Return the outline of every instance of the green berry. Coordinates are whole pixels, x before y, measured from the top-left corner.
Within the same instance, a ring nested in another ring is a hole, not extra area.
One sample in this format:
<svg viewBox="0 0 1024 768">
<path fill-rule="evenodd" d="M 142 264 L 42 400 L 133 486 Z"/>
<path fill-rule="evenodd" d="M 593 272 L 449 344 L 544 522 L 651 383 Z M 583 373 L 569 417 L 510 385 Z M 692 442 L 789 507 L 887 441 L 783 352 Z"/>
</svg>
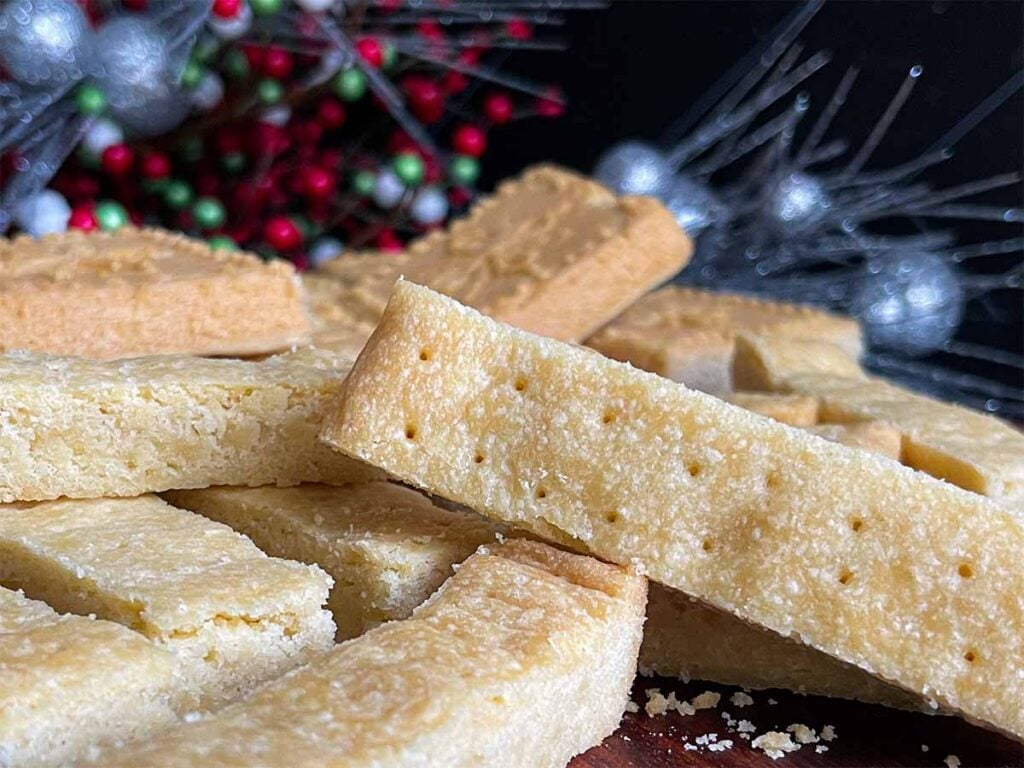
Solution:
<svg viewBox="0 0 1024 768">
<path fill-rule="evenodd" d="M 398 60 L 397 48 L 393 43 L 387 42 L 382 47 L 382 68 L 386 70 L 393 69 Z"/>
<path fill-rule="evenodd" d="M 333 85 L 335 92 L 343 101 L 350 102 L 358 101 L 365 95 L 367 88 L 367 82 L 364 73 L 356 67 L 340 71 L 335 78 Z"/>
<path fill-rule="evenodd" d="M 171 180 L 167 185 L 164 191 L 164 201 L 171 208 L 180 210 L 185 208 L 191 204 L 194 196 L 191 187 L 183 181 L 179 180 Z"/>
<path fill-rule="evenodd" d="M 110 231 L 119 229 L 127 224 L 129 220 L 128 215 L 123 206 L 116 202 L 108 200 L 104 200 L 97 203 L 95 207 L 95 216 L 100 228 L 105 231 Z"/>
<path fill-rule="evenodd" d="M 102 91 L 94 85 L 84 84 L 77 89 L 75 97 L 77 109 L 83 114 L 94 116 L 101 114 L 104 110 L 106 106 L 106 99 Z"/>
<path fill-rule="evenodd" d="M 191 56 L 200 63 L 206 64 L 210 63 L 216 55 L 219 49 L 219 41 L 214 37 L 202 38 L 196 43 Z"/>
<path fill-rule="evenodd" d="M 412 153 L 402 153 L 395 157 L 392 164 L 396 175 L 402 182 L 405 186 L 416 186 L 420 184 L 424 178 L 425 168 L 423 160 L 417 155 Z"/>
<path fill-rule="evenodd" d="M 178 146 L 178 151 L 182 159 L 191 163 L 199 161 L 203 157 L 204 147 L 202 139 L 199 136 L 193 135 L 183 139 Z"/>
<path fill-rule="evenodd" d="M 244 169 L 246 164 L 246 157 L 244 153 L 240 152 L 231 152 L 224 155 L 221 159 L 222 166 L 228 171 L 232 173 L 237 173 Z"/>
<path fill-rule="evenodd" d="M 77 150 L 77 155 L 80 162 L 84 167 L 91 169 L 98 169 L 100 166 L 100 160 L 99 156 L 89 151 L 84 144 L 80 144 Z"/>
<path fill-rule="evenodd" d="M 208 245 L 214 250 L 237 250 L 237 246 L 233 239 L 224 235 L 216 235 L 208 239 Z"/>
<path fill-rule="evenodd" d="M 454 183 L 464 186 L 472 185 L 478 179 L 480 172 L 479 162 L 475 158 L 465 155 L 457 155 L 452 158 L 449 164 L 448 170 L 450 178 Z"/>
<path fill-rule="evenodd" d="M 159 179 L 146 179 L 141 182 L 141 186 L 144 192 L 151 194 L 162 195 L 166 189 L 169 182 L 166 178 Z"/>
<path fill-rule="evenodd" d="M 225 53 L 223 61 L 224 68 L 229 77 L 236 80 L 243 80 L 249 75 L 249 65 L 248 60 L 244 53 L 238 48 L 231 48 Z"/>
<path fill-rule="evenodd" d="M 271 78 L 265 78 L 259 81 L 257 88 L 258 99 L 264 104 L 271 105 L 280 102 L 284 95 L 284 88 L 280 82 Z"/>
<path fill-rule="evenodd" d="M 192 215 L 197 225 L 202 229 L 215 229 L 223 225 L 226 219 L 226 213 L 224 207 L 219 200 L 212 197 L 199 197 L 192 206 Z"/>
<path fill-rule="evenodd" d="M 278 13 L 282 7 L 282 0 L 249 0 L 249 5 L 255 15 L 270 15 Z"/>
<path fill-rule="evenodd" d="M 195 88 L 201 81 L 203 74 L 203 68 L 196 60 L 192 59 L 186 63 L 181 75 L 181 85 L 186 88 Z"/>
<path fill-rule="evenodd" d="M 362 197 L 366 197 L 373 193 L 376 181 L 375 176 L 371 171 L 360 170 L 362 171 L 357 171 L 353 174 L 351 183 L 352 189 L 356 194 Z"/>
</svg>

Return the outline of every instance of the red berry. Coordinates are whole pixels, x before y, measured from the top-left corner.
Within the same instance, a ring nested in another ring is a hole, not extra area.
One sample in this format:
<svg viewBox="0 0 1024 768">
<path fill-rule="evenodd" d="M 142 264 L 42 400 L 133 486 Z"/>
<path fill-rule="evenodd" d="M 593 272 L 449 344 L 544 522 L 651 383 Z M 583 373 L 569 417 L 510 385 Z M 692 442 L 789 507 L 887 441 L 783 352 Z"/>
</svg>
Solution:
<svg viewBox="0 0 1024 768">
<path fill-rule="evenodd" d="M 262 64 L 265 54 L 264 48 L 252 43 L 242 43 L 241 48 L 247 59 L 250 69 L 258 70 L 262 70 Z"/>
<path fill-rule="evenodd" d="M 223 19 L 232 19 L 236 17 L 241 10 L 242 4 L 242 0 L 214 0 L 212 7 L 212 13 L 216 16 Z"/>
<path fill-rule="evenodd" d="M 92 203 L 76 206 L 71 213 L 68 222 L 68 227 L 88 232 L 95 231 L 98 227 L 98 221 L 94 212 L 94 207 Z"/>
<path fill-rule="evenodd" d="M 344 158 L 344 153 L 340 150 L 336 148 L 325 148 L 319 152 L 318 159 L 318 165 L 325 168 L 331 169 L 340 166 Z"/>
<path fill-rule="evenodd" d="M 269 47 L 265 52 L 262 63 L 262 71 L 268 77 L 279 80 L 284 80 L 291 74 L 294 64 L 292 55 L 288 52 L 282 49 L 275 47 Z"/>
<path fill-rule="evenodd" d="M 383 49 L 379 42 L 373 38 L 367 37 L 359 40 L 356 44 L 356 48 L 361 57 L 371 66 L 378 69 L 383 64 Z"/>
<path fill-rule="evenodd" d="M 244 138 L 241 131 L 231 128 L 222 128 L 216 133 L 215 144 L 218 152 L 222 155 L 230 154 L 243 151 L 244 145 Z"/>
<path fill-rule="evenodd" d="M 103 167 L 106 172 L 112 175 L 119 176 L 127 174 L 131 169 L 134 162 L 134 153 L 132 149 L 124 144 L 114 144 L 107 147 L 103 152 L 101 156 L 101 162 Z"/>
<path fill-rule="evenodd" d="M 449 200 L 452 208 L 460 209 L 471 201 L 472 196 L 468 189 L 461 187 L 452 187 L 449 191 Z"/>
<path fill-rule="evenodd" d="M 277 216 L 268 220 L 264 228 L 264 238 L 271 247 L 280 252 L 293 250 L 301 245 L 303 239 L 301 231 L 292 219 L 285 216 Z"/>
<path fill-rule="evenodd" d="M 345 108 L 341 101 L 332 97 L 325 97 L 318 102 L 316 113 L 316 118 L 322 127 L 327 130 L 332 130 L 340 127 L 345 123 L 347 116 Z"/>
<path fill-rule="evenodd" d="M 558 117 L 565 113 L 565 105 L 562 99 L 561 93 L 556 89 L 547 89 L 549 94 L 536 100 L 536 110 L 539 115 L 546 117 Z"/>
<path fill-rule="evenodd" d="M 482 48 L 477 46 L 462 51 L 457 58 L 460 63 L 469 66 L 475 66 L 479 64 L 484 52 Z"/>
<path fill-rule="evenodd" d="M 513 100 L 505 93 L 497 92 L 489 94 L 485 99 L 484 104 L 484 112 L 487 118 L 492 122 L 496 124 L 504 124 L 509 122 L 512 118 L 514 107 Z"/>
<path fill-rule="evenodd" d="M 265 122 L 257 122 L 254 130 L 251 134 L 251 142 L 254 154 L 261 156 L 274 156 L 283 152 L 291 145 L 287 132 L 281 127 Z"/>
<path fill-rule="evenodd" d="M 438 42 L 444 39 L 444 33 L 442 27 L 436 20 L 430 19 L 424 19 L 417 24 L 417 30 L 419 35 L 425 39 L 432 42 Z"/>
<path fill-rule="evenodd" d="M 395 155 L 404 153 L 417 152 L 418 148 L 415 142 L 402 129 L 395 129 L 391 134 L 387 145 L 387 149 L 389 154 Z"/>
<path fill-rule="evenodd" d="M 307 271 L 311 264 L 308 255 L 304 253 L 301 253 L 291 256 L 291 261 L 297 271 L 302 272 Z"/>
<path fill-rule="evenodd" d="M 305 170 L 303 174 L 303 192 L 309 199 L 318 200 L 329 197 L 336 188 L 336 176 L 331 172 L 324 168 L 313 166 Z"/>
<path fill-rule="evenodd" d="M 140 171 L 143 177 L 152 180 L 162 179 L 168 177 L 171 171 L 171 163 L 167 155 L 161 152 L 154 152 L 146 153 L 140 160 Z"/>
<path fill-rule="evenodd" d="M 469 84 L 469 80 L 465 74 L 452 70 L 448 70 L 443 77 L 443 86 L 445 91 L 449 94 L 458 94 L 465 90 Z"/>
<path fill-rule="evenodd" d="M 463 125 L 456 129 L 452 139 L 452 148 L 457 153 L 467 155 L 474 157 L 480 157 L 484 152 L 486 148 L 486 137 L 483 131 L 475 125 Z"/>
<path fill-rule="evenodd" d="M 137 12 L 145 11 L 148 4 L 147 0 L 122 0 L 122 4 L 124 8 L 130 11 Z"/>
<path fill-rule="evenodd" d="M 375 237 L 375 246 L 382 251 L 393 252 L 402 250 L 402 242 L 391 228 L 382 228 Z"/>
<path fill-rule="evenodd" d="M 402 86 L 408 95 L 409 107 L 416 117 L 426 124 L 431 124 L 438 121 L 444 115 L 445 103 L 444 93 L 436 81 L 425 77 L 410 76 L 403 81 Z"/>
<path fill-rule="evenodd" d="M 295 120 L 289 126 L 289 132 L 292 138 L 301 150 L 310 151 L 315 151 L 316 147 L 320 140 L 323 132 L 323 128 L 320 123 L 314 120 Z"/>
<path fill-rule="evenodd" d="M 508 21 L 506 25 L 506 34 L 510 39 L 522 41 L 529 40 L 532 36 L 532 30 L 530 26 L 524 19 L 514 18 Z"/>
</svg>

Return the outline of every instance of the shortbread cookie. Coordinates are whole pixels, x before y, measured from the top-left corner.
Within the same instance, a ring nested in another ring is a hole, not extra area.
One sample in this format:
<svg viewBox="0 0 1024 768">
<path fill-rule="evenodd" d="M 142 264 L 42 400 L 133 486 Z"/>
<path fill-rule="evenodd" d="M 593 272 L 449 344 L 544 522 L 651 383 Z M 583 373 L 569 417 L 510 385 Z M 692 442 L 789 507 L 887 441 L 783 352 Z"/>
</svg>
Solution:
<svg viewBox="0 0 1024 768">
<path fill-rule="evenodd" d="M 972 491 L 1017 508 L 1024 506 L 1024 434 L 993 417 L 915 393 L 875 377 L 850 375 L 831 364 L 823 371 L 818 365 L 825 355 L 819 350 L 807 355 L 797 345 L 778 340 L 752 337 L 742 339 L 737 346 L 733 370 L 749 385 L 758 388 L 811 396 L 819 400 L 821 420 L 828 422 L 876 420 L 887 422 L 902 435 L 902 463 Z"/>
<path fill-rule="evenodd" d="M 75 231 L 33 239 L 23 235 L 12 240 L 0 239 L 0 350 L 21 349 L 105 359 L 161 354 L 250 355 L 270 353 L 310 342 L 311 325 L 300 284 L 293 268 L 283 260 L 265 264 L 255 255 L 211 249 L 205 243 L 160 230 L 125 227 L 113 233 L 86 233 Z"/>
<path fill-rule="evenodd" d="M 748 621 L 807 644 L 975 720 L 1023 736 L 1024 595 L 1024 522 L 1002 506 L 880 457 L 829 442 L 585 350 L 508 328 L 425 288 L 400 281 L 381 322 L 350 375 L 337 409 L 326 417 L 322 437 L 337 448 L 386 469 L 400 479 L 504 521 L 619 563 L 639 563 L 653 579 Z"/>
<path fill-rule="evenodd" d="M 18 353 L 0 355 L 0 412 L 4 415 L 0 442 L 0 498 L 2 502 L 70 497 L 134 496 L 147 492 L 222 484 L 249 485 L 275 484 L 290 485 L 305 481 L 345 482 L 380 475 L 369 467 L 341 458 L 316 442 L 316 435 L 323 408 L 337 393 L 351 362 L 330 353 L 306 350 L 256 362 L 164 356 L 111 362 Z"/>
<path fill-rule="evenodd" d="M 406 618 L 452 574 L 452 566 L 467 558 L 479 545 L 495 539 L 496 526 L 472 514 L 441 509 L 415 491 L 385 481 L 341 486 L 306 485 L 290 488 L 217 488 L 169 492 L 163 496 L 175 506 L 193 510 L 246 534 L 267 554 L 320 565 L 335 581 L 327 604 L 334 616 L 340 640 L 357 636 L 382 623 Z"/>
<path fill-rule="evenodd" d="M 871 421 L 840 423 L 824 423 L 805 428 L 810 432 L 831 441 L 853 448 L 870 451 L 896 461 L 902 461 L 902 434 L 886 421 Z"/>
<path fill-rule="evenodd" d="M 179 706 L 185 708 L 218 706 L 332 645 L 335 629 L 331 616 L 323 607 L 332 581 L 320 568 L 266 556 L 245 537 L 220 524 L 169 505 L 153 495 L 131 499 L 68 500 L 0 505 L 0 583 L 17 588 L 61 611 L 93 615 L 125 625 L 172 652 L 176 658 L 176 675 L 183 691 Z"/>
<path fill-rule="evenodd" d="M 139 738 L 173 722 L 175 716 L 170 706 L 173 678 L 173 657 L 135 633 L 115 623 L 72 615 L 60 615 L 43 603 L 25 598 L 22 594 L 0 587 L 0 765 L 13 768 L 63 765 L 81 758 L 94 746 Z"/>
<path fill-rule="evenodd" d="M 736 334 L 746 332 L 790 339 L 813 339 L 831 343 L 839 347 L 854 361 L 862 352 L 861 330 L 855 320 L 805 306 L 775 302 L 744 296 L 669 285 L 642 298 L 606 327 L 587 340 L 587 344 L 605 355 L 686 384 L 690 387 L 717 394 L 733 390 L 731 365 Z"/>
<path fill-rule="evenodd" d="M 788 392 L 784 382 L 796 376 L 809 375 L 857 380 L 867 379 L 867 375 L 856 361 L 846 351 L 832 343 L 815 340 L 778 338 L 741 333 L 737 336 L 731 367 L 734 385 L 740 390 L 776 392 Z"/>
<path fill-rule="evenodd" d="M 795 641 L 750 625 L 728 614 L 708 607 L 679 592 L 652 584 L 639 666 L 646 672 L 665 676 L 705 680 L 757 689 L 780 688 L 810 694 L 852 699 L 902 708 L 935 712 L 919 697 L 881 681 L 862 670 Z"/>
<path fill-rule="evenodd" d="M 815 398 L 807 396 L 744 391 L 730 394 L 723 398 L 735 405 L 786 424 L 799 427 L 812 427 L 818 423 L 818 403 Z"/>
<path fill-rule="evenodd" d="M 203 720 L 177 727 L 140 746 L 103 757 L 103 766 L 181 767 L 314 768 L 421 768 L 427 766 L 509 768 L 561 768 L 576 754 L 600 742 L 618 726 L 634 675 L 643 621 L 645 580 L 621 569 L 532 542 L 516 541 L 483 549 L 463 563 L 455 575 L 408 620 L 389 623 L 342 645 L 309 665 L 267 685 L 247 699 Z"/>
<path fill-rule="evenodd" d="M 344 306 L 335 321 L 324 309 L 315 310 L 323 320 L 316 342 L 347 351 L 366 326 L 366 310 L 377 308 L 372 325 L 379 319 L 394 281 L 402 274 L 472 306 L 493 317 L 531 331 L 559 339 L 577 341 L 592 333 L 652 288 L 678 272 L 688 261 L 693 245 L 661 203 L 651 198 L 617 197 L 600 185 L 571 171 L 542 165 L 528 170 L 519 178 L 501 184 L 495 194 L 476 203 L 468 215 L 413 243 L 400 258 L 388 254 L 343 256 L 325 265 L 323 273 L 343 281 L 335 290 Z M 313 284 L 323 296 L 330 288 Z"/>
</svg>

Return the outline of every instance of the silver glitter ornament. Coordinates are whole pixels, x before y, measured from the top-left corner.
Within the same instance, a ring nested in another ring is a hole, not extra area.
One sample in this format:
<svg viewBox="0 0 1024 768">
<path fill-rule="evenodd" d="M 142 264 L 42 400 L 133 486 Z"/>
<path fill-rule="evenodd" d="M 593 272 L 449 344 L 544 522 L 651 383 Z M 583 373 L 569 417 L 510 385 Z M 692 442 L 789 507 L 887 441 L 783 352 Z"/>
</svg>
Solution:
<svg viewBox="0 0 1024 768">
<path fill-rule="evenodd" d="M 375 202 L 380 208 L 388 210 L 397 206 L 402 199 L 406 191 L 406 187 L 394 172 L 389 169 L 383 169 L 377 175 L 372 196 Z"/>
<path fill-rule="evenodd" d="M 708 228 L 728 218 L 725 206 L 707 185 L 696 179 L 686 176 L 678 176 L 672 180 L 670 185 L 662 200 L 675 218 L 679 226 L 691 237 L 695 237 Z"/>
<path fill-rule="evenodd" d="M 832 209 L 832 204 L 821 182 L 806 174 L 794 171 L 782 177 L 770 197 L 767 211 L 770 223 L 775 227 L 783 231 L 795 231 L 820 221 Z"/>
<path fill-rule="evenodd" d="M 601 183 L 616 193 L 622 194 L 664 196 L 667 192 L 671 181 L 672 171 L 663 153 L 647 143 L 635 141 L 625 141 L 612 146 L 602 154 L 594 168 L 593 176 Z"/>
<path fill-rule="evenodd" d="M 92 58 L 92 33 L 85 15 L 73 0 L 13 0 L 0 5 L 0 62 L 14 80 L 33 86 L 50 85 L 68 85 L 83 78 Z"/>
<path fill-rule="evenodd" d="M 869 263 L 862 278 L 852 291 L 850 302 L 850 312 L 859 318 L 872 346 L 915 356 L 925 355 L 938 349 L 954 335 L 962 317 L 964 297 L 960 279 L 947 260 L 933 253 L 913 252 L 895 253 Z"/>
<path fill-rule="evenodd" d="M 95 80 L 106 96 L 108 112 L 130 133 L 139 136 L 152 136 L 164 133 L 179 125 L 190 110 L 190 102 L 179 86 L 180 73 L 173 62 L 166 38 L 157 25 L 145 19 L 132 17 L 119 17 L 112 20 L 99 29 L 95 36 L 97 68 Z"/>
</svg>

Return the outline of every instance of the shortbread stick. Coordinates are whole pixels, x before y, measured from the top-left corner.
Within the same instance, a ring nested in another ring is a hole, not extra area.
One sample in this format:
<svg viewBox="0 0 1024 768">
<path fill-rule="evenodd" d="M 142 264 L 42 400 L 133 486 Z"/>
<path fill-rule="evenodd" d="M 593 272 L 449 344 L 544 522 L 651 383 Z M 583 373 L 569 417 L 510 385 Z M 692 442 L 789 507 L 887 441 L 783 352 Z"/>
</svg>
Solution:
<svg viewBox="0 0 1024 768">
<path fill-rule="evenodd" d="M 747 410 L 789 425 L 799 427 L 812 427 L 818 423 L 818 404 L 816 399 L 808 396 L 742 391 L 727 395 L 724 399 Z"/>
<path fill-rule="evenodd" d="M 810 432 L 831 441 L 853 448 L 870 451 L 896 461 L 902 461 L 902 434 L 886 421 L 862 421 L 845 423 L 824 423 L 804 428 Z"/>
<path fill-rule="evenodd" d="M 453 565 L 463 561 L 480 545 L 495 539 L 496 526 L 472 514 L 439 508 L 418 492 L 384 481 L 343 486 L 305 485 L 289 488 L 248 488 L 222 487 L 165 493 L 164 497 L 174 505 L 195 511 L 249 536 L 265 553 L 321 566 L 335 581 L 327 606 L 336 620 L 338 641 L 355 637 L 382 623 L 406 618 L 451 575 Z"/>
<path fill-rule="evenodd" d="M 863 347 L 860 328 L 855 320 L 806 306 L 769 301 L 740 295 L 670 285 L 647 295 L 586 341 L 587 345 L 610 357 L 686 384 L 690 387 L 717 394 L 728 392 L 734 388 L 730 371 L 736 334 L 749 332 L 790 339 L 814 339 L 831 343 L 841 348 L 852 359 L 859 358 Z"/>
<path fill-rule="evenodd" d="M 538 166 L 499 186 L 495 193 L 474 204 L 469 215 L 411 244 L 407 252 L 396 258 L 389 254 L 343 256 L 327 264 L 321 273 L 342 281 L 335 289 L 343 306 L 335 320 L 319 300 L 313 309 L 323 320 L 317 331 L 317 344 L 349 352 L 363 331 L 371 331 L 383 310 L 395 279 L 404 274 L 502 321 L 557 339 L 578 341 L 599 328 L 641 296 L 682 269 L 689 259 L 693 244 L 675 222 L 670 212 L 654 198 L 618 197 L 594 181 L 567 170 L 551 166 Z M 376 315 L 366 328 L 366 310 L 376 307 Z M 314 286 L 323 295 L 330 287 Z"/>
<path fill-rule="evenodd" d="M 174 488 L 203 487 L 214 484 L 259 485 L 271 483 L 290 485 L 305 481 L 344 482 L 380 476 L 374 469 L 340 457 L 317 443 L 316 434 L 324 405 L 337 394 L 350 361 L 330 353 L 305 350 L 257 362 L 164 356 L 111 362 L 18 353 L 0 355 L 0 411 L 4 422 L 0 437 L 0 498 L 2 502 L 72 497 L 131 496 Z"/>
<path fill-rule="evenodd" d="M 685 679 L 697 679 L 757 689 L 780 688 L 810 694 L 851 699 L 901 708 L 936 712 L 919 697 L 881 681 L 862 670 L 795 641 L 747 624 L 735 617 L 697 602 L 677 591 L 652 583 L 640 657 L 640 667 L 644 672 Z"/>
<path fill-rule="evenodd" d="M 332 645 L 335 628 L 329 613 L 323 609 L 332 580 L 318 567 L 268 557 L 245 537 L 220 524 L 169 505 L 153 495 L 129 499 L 70 500 L 0 505 L 0 582 L 18 588 L 62 611 L 96 616 L 126 625 L 175 655 L 179 709 L 216 707 Z"/>
<path fill-rule="evenodd" d="M 140 738 L 172 723 L 175 717 L 170 705 L 173 682 L 173 657 L 135 633 L 115 623 L 72 615 L 60 615 L 43 603 L 25 598 L 21 593 L 0 587 L 0 765 L 11 768 L 37 768 L 65 765 L 83 757 L 94 746 Z"/>
<path fill-rule="evenodd" d="M 773 392 L 786 392 L 785 382 L 794 376 L 808 374 L 849 379 L 866 379 L 867 375 L 854 358 L 835 344 L 815 340 L 774 338 L 741 333 L 737 336 L 732 364 L 732 378 L 737 389 Z"/>
<path fill-rule="evenodd" d="M 1024 522 L 1005 508 L 883 458 L 829 442 L 591 352 L 508 328 L 423 287 L 400 281 L 379 326 L 351 372 L 337 409 L 326 417 L 322 437 L 337 448 L 386 469 L 400 479 L 509 523 L 584 549 L 613 562 L 641 564 L 652 578 L 756 625 L 796 639 L 975 720 L 1019 736 L 1024 735 L 1024 645 L 1024 566 Z"/>
<path fill-rule="evenodd" d="M 24 236 L 9 240 L 0 238 L 0 350 L 20 349 L 104 359 L 160 354 L 251 355 L 272 353 L 310 342 L 311 325 L 299 280 L 292 266 L 282 261 L 265 263 L 253 254 L 212 250 L 206 243 L 161 230 L 126 227 L 115 232 L 87 233 L 75 231 L 34 239 Z"/>
<path fill-rule="evenodd" d="M 514 541 L 475 553 L 409 620 L 389 623 L 345 644 L 207 719 L 175 728 L 143 745 L 103 757 L 102 766 L 164 768 L 245 766 L 249 768 L 378 768 L 473 767 L 504 768 L 561 768 L 575 755 L 597 744 L 617 727 L 632 684 L 643 621 L 646 581 L 619 568 L 532 542 Z"/>
<path fill-rule="evenodd" d="M 851 377 L 834 370 L 820 371 L 812 361 L 822 359 L 822 355 L 804 356 L 791 343 L 751 336 L 738 341 L 734 366 L 736 372 L 759 372 L 744 377 L 761 388 L 812 396 L 819 400 L 822 420 L 830 422 L 877 420 L 889 423 L 902 434 L 902 461 L 907 465 L 1018 509 L 1024 507 L 1024 434 L 993 417 L 907 390 L 875 377 Z"/>
</svg>

